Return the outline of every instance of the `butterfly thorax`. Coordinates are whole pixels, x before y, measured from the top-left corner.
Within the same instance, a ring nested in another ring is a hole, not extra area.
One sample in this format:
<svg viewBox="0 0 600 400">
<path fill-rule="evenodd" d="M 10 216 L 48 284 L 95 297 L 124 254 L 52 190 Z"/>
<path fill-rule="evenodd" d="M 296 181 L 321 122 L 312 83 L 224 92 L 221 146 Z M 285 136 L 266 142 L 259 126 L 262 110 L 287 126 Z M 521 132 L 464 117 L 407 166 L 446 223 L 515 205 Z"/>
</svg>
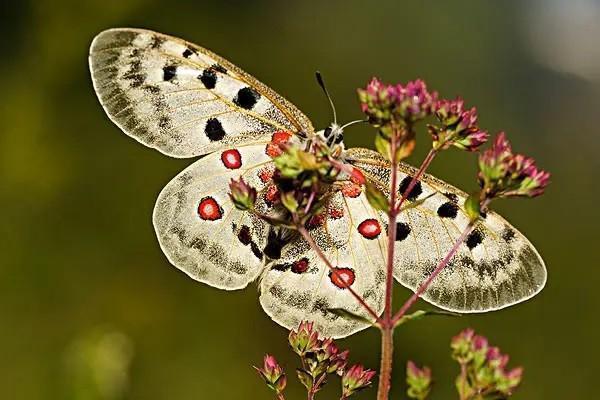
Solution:
<svg viewBox="0 0 600 400">
<path fill-rule="evenodd" d="M 331 154 L 335 156 L 339 156 L 345 148 L 343 140 L 343 128 L 336 123 L 332 123 L 330 126 L 320 131 L 316 132 L 317 137 L 330 149 Z"/>
</svg>

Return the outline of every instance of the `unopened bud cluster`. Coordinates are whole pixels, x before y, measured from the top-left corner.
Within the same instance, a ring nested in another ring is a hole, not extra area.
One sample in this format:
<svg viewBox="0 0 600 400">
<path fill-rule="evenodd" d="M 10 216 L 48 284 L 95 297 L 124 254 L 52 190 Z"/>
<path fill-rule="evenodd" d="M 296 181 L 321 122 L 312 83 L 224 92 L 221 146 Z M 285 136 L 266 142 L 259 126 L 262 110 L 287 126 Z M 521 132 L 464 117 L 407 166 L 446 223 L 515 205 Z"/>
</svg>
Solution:
<svg viewBox="0 0 600 400">
<path fill-rule="evenodd" d="M 462 398 L 474 398 L 489 399 L 506 398 L 512 394 L 521 381 L 523 369 L 519 367 L 507 370 L 509 356 L 502 353 L 498 347 L 490 346 L 486 338 L 477 334 L 471 329 L 466 329 L 452 339 L 451 346 L 454 360 L 458 361 L 464 371 L 457 379 L 456 386 Z"/>
</svg>

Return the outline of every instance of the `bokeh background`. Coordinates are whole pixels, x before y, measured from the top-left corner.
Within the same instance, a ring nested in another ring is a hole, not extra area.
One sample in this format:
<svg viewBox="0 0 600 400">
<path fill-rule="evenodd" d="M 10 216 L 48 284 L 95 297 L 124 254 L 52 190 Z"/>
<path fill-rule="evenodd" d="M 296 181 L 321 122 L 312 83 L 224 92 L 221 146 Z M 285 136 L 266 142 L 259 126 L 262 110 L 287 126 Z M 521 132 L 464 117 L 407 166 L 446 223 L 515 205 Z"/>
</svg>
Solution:
<svg viewBox="0 0 600 400">
<path fill-rule="evenodd" d="M 595 0 L 467 1 L 264 1 L 40 0 L 1 2 L 0 39 L 0 399 L 44 399 L 109 400 L 126 399 L 266 399 L 272 397 L 250 367 L 267 351 L 276 354 L 293 374 L 293 357 L 286 347 L 285 332 L 261 312 L 255 287 L 229 294 L 195 282 L 170 266 L 158 247 L 151 223 L 151 212 L 159 189 L 191 161 L 169 159 L 126 138 L 105 116 L 92 89 L 87 66 L 87 49 L 94 35 L 104 29 L 119 26 L 144 27 L 182 37 L 222 54 L 292 100 L 321 128 L 331 121 L 328 106 L 313 78 L 315 69 L 323 71 L 343 121 L 360 117 L 354 90 L 375 75 L 392 82 L 422 77 L 445 97 L 458 94 L 479 107 L 481 125 L 491 131 L 506 130 L 517 150 L 533 156 L 554 175 L 548 193 L 539 199 L 500 202 L 496 207 L 532 240 L 547 262 L 550 277 L 546 289 L 533 300 L 499 312 L 455 318 L 436 318 L 415 322 L 397 332 L 393 398 L 404 398 L 403 365 L 409 357 L 432 367 L 437 381 L 432 399 L 454 399 L 453 380 L 458 368 L 449 358 L 449 338 L 466 326 L 474 327 L 512 355 L 514 363 L 526 366 L 525 380 L 515 399 L 593 399 L 597 394 L 599 320 L 598 199 L 600 80 L 600 2 Z M 454 151 L 441 155 L 430 171 L 466 190 L 475 188 L 475 157 Z M 378 332 L 365 331 L 343 341 L 355 359 L 378 368 Z M 371 146 L 372 136 L 367 126 L 348 130 L 347 144 Z M 430 143 L 424 134 L 412 163 L 418 163 Z M 299 383 L 290 383 L 289 399 L 303 398 Z M 336 398 L 337 381 L 321 398 Z M 375 398 L 374 388 L 361 394 L 360 398 Z M 398 289 L 397 300 L 407 296 L 406 290 Z"/>
</svg>

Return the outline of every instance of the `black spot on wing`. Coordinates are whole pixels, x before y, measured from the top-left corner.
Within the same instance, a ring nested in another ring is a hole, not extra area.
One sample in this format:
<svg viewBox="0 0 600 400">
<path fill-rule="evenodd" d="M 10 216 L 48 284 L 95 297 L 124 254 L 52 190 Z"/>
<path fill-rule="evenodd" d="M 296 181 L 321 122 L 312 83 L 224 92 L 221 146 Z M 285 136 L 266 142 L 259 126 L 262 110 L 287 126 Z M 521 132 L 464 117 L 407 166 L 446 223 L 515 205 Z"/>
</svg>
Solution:
<svg viewBox="0 0 600 400">
<path fill-rule="evenodd" d="M 255 256 L 257 258 L 260 260 L 262 260 L 263 253 L 260 250 L 258 246 L 255 242 L 251 242 L 250 245 L 251 250 L 252 252 Z"/>
<path fill-rule="evenodd" d="M 215 64 L 213 64 L 210 68 L 213 70 L 224 74 L 227 73 L 227 69 L 225 68 L 221 65 L 217 63 Z"/>
<path fill-rule="evenodd" d="M 411 230 L 410 226 L 407 224 L 402 222 L 398 222 L 396 225 L 396 241 L 401 241 L 405 240 L 408 236 L 410 234 Z"/>
<path fill-rule="evenodd" d="M 253 108 L 260 98 L 260 94 L 251 88 L 249 87 L 245 87 L 240 89 L 237 94 L 233 101 L 235 104 L 245 109 L 249 110 Z"/>
<path fill-rule="evenodd" d="M 507 226 L 506 226 L 503 231 L 502 234 L 502 238 L 507 242 L 508 242 L 515 238 L 516 235 L 514 230 L 511 228 Z"/>
<path fill-rule="evenodd" d="M 457 217 L 458 211 L 459 208 L 457 204 L 453 202 L 446 202 L 439 206 L 438 210 L 437 211 L 438 216 L 442 217 L 443 218 L 451 218 L 453 219 Z"/>
<path fill-rule="evenodd" d="M 219 120 L 215 118 L 211 118 L 206 121 L 205 132 L 206 136 L 212 141 L 217 141 L 222 140 L 225 136 L 225 132 Z"/>
<path fill-rule="evenodd" d="M 176 75 L 177 66 L 173 65 L 168 65 L 170 66 L 165 66 L 163 69 L 163 77 L 164 81 L 171 81 Z"/>
<path fill-rule="evenodd" d="M 184 56 L 182 57 L 189 58 L 192 54 L 196 54 L 195 53 L 192 49 L 188 48 L 186 48 L 182 54 Z"/>
<path fill-rule="evenodd" d="M 481 231 L 479 230 L 473 230 L 468 236 L 466 242 L 468 248 L 472 250 L 473 249 L 477 246 L 482 243 L 483 239 L 483 235 Z"/>
<path fill-rule="evenodd" d="M 158 36 L 154 36 L 150 44 L 150 48 L 155 49 L 156 49 L 162 46 L 162 44 L 167 40 L 163 38 Z"/>
<path fill-rule="evenodd" d="M 198 77 L 205 87 L 205 88 L 210 89 L 214 89 L 216 85 L 217 80 L 217 76 L 214 70 L 210 69 L 205 69 L 202 74 Z"/>
<path fill-rule="evenodd" d="M 237 236 L 239 240 L 243 245 L 247 245 L 251 243 L 251 234 L 250 229 L 247 225 L 243 225 L 240 229 Z"/>
<path fill-rule="evenodd" d="M 413 201 L 417 199 L 422 193 L 422 187 L 420 181 L 417 181 L 410 193 L 407 197 L 408 200 Z M 412 176 L 407 176 L 401 181 L 399 189 L 400 193 L 404 196 L 404 195 L 408 188 L 412 180 Z"/>
</svg>

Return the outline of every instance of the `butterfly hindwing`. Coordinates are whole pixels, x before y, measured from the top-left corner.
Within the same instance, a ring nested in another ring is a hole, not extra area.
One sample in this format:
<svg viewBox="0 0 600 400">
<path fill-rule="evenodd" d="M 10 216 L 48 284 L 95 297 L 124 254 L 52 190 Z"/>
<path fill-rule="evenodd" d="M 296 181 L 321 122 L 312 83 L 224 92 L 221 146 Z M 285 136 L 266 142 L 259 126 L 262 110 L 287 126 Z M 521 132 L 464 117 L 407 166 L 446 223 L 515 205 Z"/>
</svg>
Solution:
<svg viewBox="0 0 600 400">
<path fill-rule="evenodd" d="M 303 135 L 312 135 L 313 128 L 309 120 L 296 107 L 263 84 L 231 63 L 206 49 L 173 37 L 142 29 L 110 29 L 99 34 L 91 44 L 89 62 L 95 90 L 109 117 L 126 133 L 146 145 L 173 157 L 192 157 L 244 144 L 259 143 L 265 140 L 275 131 L 286 131 Z"/>
<path fill-rule="evenodd" d="M 525 300 L 537 294 L 544 286 L 546 279 L 546 270 L 542 259 L 527 238 L 495 212 L 489 212 L 482 217 L 450 263 L 435 279 L 422 297 L 436 306 L 455 312 L 483 312 L 502 308 Z M 463 206 L 467 195 L 450 185 L 426 174 L 414 188 L 404 205 L 396 227 L 395 277 L 403 285 L 414 290 L 424 281 L 451 248 L 469 221 Z M 378 153 L 365 149 L 350 149 L 347 154 L 348 161 L 362 170 L 366 176 L 389 194 L 390 165 Z M 398 175 L 401 192 L 405 189 L 416 170 L 402 163 Z"/>
<path fill-rule="evenodd" d="M 263 267 L 263 250 L 266 244 L 268 225 L 249 213 L 237 210 L 233 205 L 228 195 L 230 179 L 242 177 L 262 193 L 267 185 L 260 179 L 261 171 L 273 168 L 272 161 L 265 153 L 265 144 L 244 146 L 213 153 L 195 162 L 169 182 L 158 197 L 153 216 L 154 225 L 161 247 L 173 265 L 182 270 L 194 279 L 218 288 L 230 290 L 243 288 L 258 277 Z"/>
<path fill-rule="evenodd" d="M 337 190 L 330 199 L 324 212 L 309 222 L 310 234 L 339 273 L 337 278 L 325 264 L 300 236 L 284 248 L 281 258 L 269 264 L 261 280 L 261 292 L 260 301 L 264 309 L 276 322 L 289 329 L 296 327 L 301 320 L 313 320 L 319 332 L 325 336 L 344 337 L 367 327 L 366 323 L 338 316 L 328 310 L 340 308 L 373 320 L 366 311 L 344 286 L 344 282 L 351 282 L 351 288 L 362 297 L 378 314 L 382 312 L 385 287 L 385 237 L 379 217 L 369 204 L 359 186 L 355 185 L 356 192 L 351 193 L 353 197 L 345 196 L 343 191 Z M 346 279 L 341 283 L 340 278 Z"/>
</svg>

